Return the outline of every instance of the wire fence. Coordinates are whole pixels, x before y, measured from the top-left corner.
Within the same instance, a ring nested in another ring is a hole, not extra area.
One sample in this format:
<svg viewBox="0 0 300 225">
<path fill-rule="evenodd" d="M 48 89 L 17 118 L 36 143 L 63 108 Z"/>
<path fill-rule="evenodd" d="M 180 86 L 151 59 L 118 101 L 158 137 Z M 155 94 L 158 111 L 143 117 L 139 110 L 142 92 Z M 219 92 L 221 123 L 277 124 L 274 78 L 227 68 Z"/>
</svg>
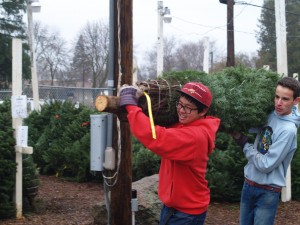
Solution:
<svg viewBox="0 0 300 225">
<path fill-rule="evenodd" d="M 40 104 L 53 100 L 64 101 L 71 101 L 75 103 L 80 103 L 88 107 L 94 107 L 94 101 L 98 95 L 108 95 L 111 90 L 113 89 L 109 88 L 87 88 L 71 87 L 51 86 L 39 85 L 39 94 Z M 28 103 L 31 103 L 31 108 L 33 108 L 33 102 L 32 85 L 25 85 L 23 88 L 23 92 L 22 94 L 27 96 Z M 12 89 L 0 89 L 0 101 L 3 101 L 5 99 L 11 99 L 12 93 Z"/>
</svg>

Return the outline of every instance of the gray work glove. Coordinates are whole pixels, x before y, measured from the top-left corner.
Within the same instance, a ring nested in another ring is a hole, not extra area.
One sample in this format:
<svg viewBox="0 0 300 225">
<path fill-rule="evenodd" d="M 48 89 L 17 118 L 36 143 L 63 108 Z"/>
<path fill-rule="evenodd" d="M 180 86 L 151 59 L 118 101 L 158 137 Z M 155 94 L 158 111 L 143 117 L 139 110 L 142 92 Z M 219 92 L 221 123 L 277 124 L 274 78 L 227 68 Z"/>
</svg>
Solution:
<svg viewBox="0 0 300 225">
<path fill-rule="evenodd" d="M 120 89 L 120 95 L 119 93 L 120 99 L 119 104 L 120 106 L 133 105 L 138 105 L 138 101 L 139 97 L 143 94 L 141 90 L 138 88 L 134 86 L 129 86 L 123 85 Z"/>
<path fill-rule="evenodd" d="M 248 137 L 238 132 L 235 132 L 231 134 L 231 135 L 235 141 L 237 145 L 238 145 L 242 148 L 244 148 L 245 145 L 248 141 Z"/>
</svg>

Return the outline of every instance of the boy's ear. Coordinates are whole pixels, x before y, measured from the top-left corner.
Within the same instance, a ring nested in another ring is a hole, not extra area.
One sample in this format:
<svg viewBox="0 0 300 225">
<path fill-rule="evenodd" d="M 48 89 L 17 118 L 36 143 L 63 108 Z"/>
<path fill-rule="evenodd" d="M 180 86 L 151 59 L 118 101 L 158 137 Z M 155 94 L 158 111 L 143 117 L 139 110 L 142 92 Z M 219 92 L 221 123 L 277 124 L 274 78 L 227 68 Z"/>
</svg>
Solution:
<svg viewBox="0 0 300 225">
<path fill-rule="evenodd" d="M 297 105 L 300 101 L 300 97 L 297 97 L 294 101 L 294 105 Z"/>
<path fill-rule="evenodd" d="M 201 111 L 203 112 L 198 113 L 202 116 L 206 115 L 209 109 L 210 108 L 205 108 Z"/>
</svg>

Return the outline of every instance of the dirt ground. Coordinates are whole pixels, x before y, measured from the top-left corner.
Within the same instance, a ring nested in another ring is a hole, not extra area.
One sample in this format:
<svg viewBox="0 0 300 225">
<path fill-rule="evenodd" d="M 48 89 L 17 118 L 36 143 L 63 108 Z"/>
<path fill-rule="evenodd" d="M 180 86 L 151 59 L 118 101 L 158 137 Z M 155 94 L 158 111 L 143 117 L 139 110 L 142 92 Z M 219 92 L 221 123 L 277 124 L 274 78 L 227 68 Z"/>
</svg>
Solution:
<svg viewBox="0 0 300 225">
<path fill-rule="evenodd" d="M 93 218 L 91 213 L 92 207 L 105 197 L 104 196 L 101 183 L 76 183 L 62 180 L 53 176 L 40 176 L 41 182 L 38 195 L 36 198 L 36 208 L 35 212 L 24 211 L 24 218 L 16 220 L 14 219 L 2 221 L 0 220 L 1 225 L 93 225 Z M 205 225 L 238 225 L 239 204 L 219 203 L 212 202 L 209 208 Z M 285 203 L 280 203 L 276 219 L 275 225 L 296 225 L 300 224 L 300 202 L 292 201 Z"/>
</svg>

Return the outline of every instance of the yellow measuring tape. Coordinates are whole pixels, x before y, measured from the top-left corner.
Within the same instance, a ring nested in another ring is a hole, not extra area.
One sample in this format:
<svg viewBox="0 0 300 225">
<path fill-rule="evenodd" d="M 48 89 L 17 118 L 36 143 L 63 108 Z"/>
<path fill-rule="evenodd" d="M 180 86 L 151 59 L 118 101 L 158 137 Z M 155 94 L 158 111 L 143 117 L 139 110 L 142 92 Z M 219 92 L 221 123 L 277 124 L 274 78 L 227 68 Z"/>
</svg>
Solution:
<svg viewBox="0 0 300 225">
<path fill-rule="evenodd" d="M 150 122 L 152 133 L 153 140 L 154 139 L 156 139 L 156 134 L 154 122 L 152 112 L 151 100 L 149 96 L 145 91 L 144 94 L 146 97 L 148 109 L 149 119 L 150 117 Z"/>
</svg>

